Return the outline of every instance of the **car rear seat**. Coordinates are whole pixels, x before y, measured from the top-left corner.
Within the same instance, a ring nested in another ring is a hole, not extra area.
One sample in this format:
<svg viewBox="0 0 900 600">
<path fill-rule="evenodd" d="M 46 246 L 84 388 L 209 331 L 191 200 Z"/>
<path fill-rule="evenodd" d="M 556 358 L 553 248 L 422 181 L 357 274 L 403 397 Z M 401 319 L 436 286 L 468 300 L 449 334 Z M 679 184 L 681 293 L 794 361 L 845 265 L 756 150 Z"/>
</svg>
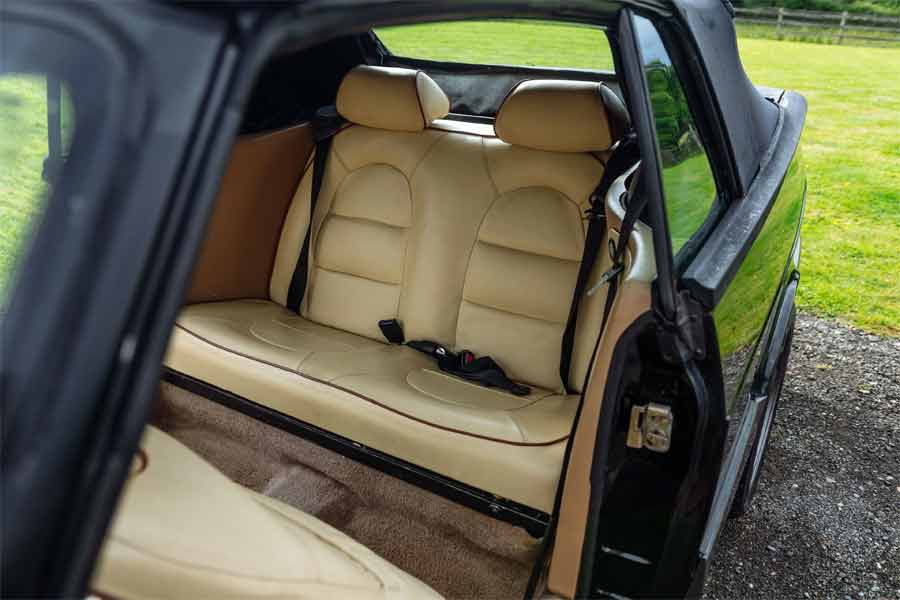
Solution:
<svg viewBox="0 0 900 600">
<path fill-rule="evenodd" d="M 98 562 L 91 589 L 103 598 L 251 598 L 255 597 L 404 599 L 441 598 L 433 589 L 389 563 L 344 534 L 313 517 L 280 502 L 237 485 L 169 435 L 149 426 Z"/>
<path fill-rule="evenodd" d="M 270 284 L 271 301 L 247 300 L 190 305 L 179 316 L 166 361 L 168 367 L 343 436 L 497 495 L 548 512 L 551 508 L 565 443 L 577 406 L 577 395 L 567 394 L 559 372 L 560 348 L 584 245 L 583 212 L 604 168 L 595 153 L 608 150 L 622 129 L 625 109 L 601 83 L 529 80 L 514 88 L 502 106 L 495 122 L 496 136 L 475 135 L 444 120 L 450 102 L 425 73 L 402 69 L 359 67 L 347 74 L 338 91 L 337 110 L 352 124 L 333 139 L 313 224 L 308 287 L 299 315 L 283 307 L 308 223 L 311 169 L 303 177 L 285 221 Z M 377 321 L 397 317 L 408 340 L 427 339 L 495 358 L 511 378 L 533 387 L 525 398 L 478 386 L 442 373 L 430 357 L 383 341 Z M 575 392 L 581 390 L 605 299 L 599 293 L 581 302 L 569 384 Z M 609 266 L 604 251 L 594 270 L 594 279 Z"/>
</svg>

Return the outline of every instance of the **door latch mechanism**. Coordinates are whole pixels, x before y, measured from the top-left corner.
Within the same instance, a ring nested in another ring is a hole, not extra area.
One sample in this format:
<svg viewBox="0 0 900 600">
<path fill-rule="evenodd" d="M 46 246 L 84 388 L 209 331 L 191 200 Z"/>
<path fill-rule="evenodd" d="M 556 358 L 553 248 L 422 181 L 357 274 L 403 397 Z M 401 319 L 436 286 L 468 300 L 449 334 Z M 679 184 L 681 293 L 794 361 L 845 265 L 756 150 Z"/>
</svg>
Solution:
<svg viewBox="0 0 900 600">
<path fill-rule="evenodd" d="M 631 410 L 629 428 L 626 440 L 626 446 L 637 449 L 643 448 L 660 453 L 666 453 L 670 449 L 673 415 L 671 408 L 665 405 L 654 403 L 650 403 L 644 406 L 633 406 Z"/>
</svg>

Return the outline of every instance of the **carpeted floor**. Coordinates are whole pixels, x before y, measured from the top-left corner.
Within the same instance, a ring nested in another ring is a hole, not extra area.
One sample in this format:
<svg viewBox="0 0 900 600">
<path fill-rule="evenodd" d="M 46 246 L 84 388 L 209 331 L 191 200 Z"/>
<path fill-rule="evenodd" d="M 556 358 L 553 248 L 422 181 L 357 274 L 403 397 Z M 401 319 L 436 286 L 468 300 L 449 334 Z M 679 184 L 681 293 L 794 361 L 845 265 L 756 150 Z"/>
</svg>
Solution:
<svg viewBox="0 0 900 600">
<path fill-rule="evenodd" d="M 172 385 L 164 382 L 155 424 L 194 450 L 235 481 L 314 515 L 347 534 L 450 599 L 521 599 L 539 543 L 520 529 L 481 514 Z"/>
</svg>

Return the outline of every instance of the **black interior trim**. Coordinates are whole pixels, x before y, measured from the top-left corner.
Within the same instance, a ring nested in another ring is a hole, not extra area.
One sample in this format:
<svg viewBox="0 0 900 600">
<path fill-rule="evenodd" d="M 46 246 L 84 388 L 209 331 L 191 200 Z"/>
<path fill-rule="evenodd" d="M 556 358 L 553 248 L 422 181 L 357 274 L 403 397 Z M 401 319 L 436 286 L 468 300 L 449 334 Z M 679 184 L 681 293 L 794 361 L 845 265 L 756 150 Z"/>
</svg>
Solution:
<svg viewBox="0 0 900 600">
<path fill-rule="evenodd" d="M 501 521 L 523 528 L 534 537 L 543 537 L 550 519 L 547 513 L 497 496 L 405 461 L 267 407 L 198 379 L 166 367 L 162 375 L 163 380 L 241 413 L 278 428 L 349 458 Z"/>
</svg>

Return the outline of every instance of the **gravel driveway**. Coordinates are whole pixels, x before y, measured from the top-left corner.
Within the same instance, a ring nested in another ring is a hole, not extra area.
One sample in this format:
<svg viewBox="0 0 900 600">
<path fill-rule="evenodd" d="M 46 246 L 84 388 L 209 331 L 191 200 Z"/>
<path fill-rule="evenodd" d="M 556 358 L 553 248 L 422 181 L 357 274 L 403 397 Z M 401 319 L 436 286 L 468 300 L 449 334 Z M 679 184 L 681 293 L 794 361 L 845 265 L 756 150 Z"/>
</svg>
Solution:
<svg viewBox="0 0 900 600">
<path fill-rule="evenodd" d="M 728 523 L 721 535 L 706 587 L 707 598 L 900 598 L 900 340 L 881 338 L 821 319 L 799 315 L 786 382 L 757 494 L 749 514 Z"/>
</svg>

